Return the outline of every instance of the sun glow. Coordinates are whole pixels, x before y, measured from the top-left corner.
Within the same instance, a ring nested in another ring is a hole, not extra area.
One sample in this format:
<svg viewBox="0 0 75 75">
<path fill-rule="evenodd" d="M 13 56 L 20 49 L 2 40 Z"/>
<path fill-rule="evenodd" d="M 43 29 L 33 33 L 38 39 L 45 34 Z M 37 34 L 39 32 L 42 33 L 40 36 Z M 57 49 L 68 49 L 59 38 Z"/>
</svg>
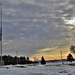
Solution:
<svg viewBox="0 0 75 75">
<path fill-rule="evenodd" d="M 69 20 L 65 20 L 65 24 L 68 24 L 75 25 L 75 17 L 74 17 Z"/>
<path fill-rule="evenodd" d="M 44 49 L 40 51 L 39 51 L 31 56 L 30 55 L 31 60 L 34 60 L 34 57 L 39 60 L 40 60 L 43 55 L 45 59 L 48 60 L 54 60 L 61 59 L 61 56 L 60 51 L 62 51 L 63 60 L 64 59 L 66 59 L 68 54 L 70 53 L 69 49 L 68 48 L 60 49 L 55 50 L 57 49 L 54 50 L 50 50 L 50 47 L 49 49 L 47 48 L 45 48 L 45 49 Z M 46 52 L 46 49 L 47 49 L 48 52 Z M 45 52 L 44 53 L 44 51 L 45 51 Z"/>
</svg>

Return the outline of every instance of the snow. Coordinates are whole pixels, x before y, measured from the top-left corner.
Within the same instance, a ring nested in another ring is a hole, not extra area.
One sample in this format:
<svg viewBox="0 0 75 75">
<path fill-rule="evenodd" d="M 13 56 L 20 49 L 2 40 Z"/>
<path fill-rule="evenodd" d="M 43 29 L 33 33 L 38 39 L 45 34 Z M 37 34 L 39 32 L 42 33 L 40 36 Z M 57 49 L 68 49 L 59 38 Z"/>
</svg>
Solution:
<svg viewBox="0 0 75 75">
<path fill-rule="evenodd" d="M 24 65 L 13 65 L 1 66 L 0 69 L 0 75 L 75 75 L 75 66 L 68 65 L 67 63 L 63 64 L 60 62 L 51 62 L 53 63 L 48 63 L 45 65 L 35 64 L 37 65 L 32 64 L 28 65 L 30 64 Z"/>
</svg>

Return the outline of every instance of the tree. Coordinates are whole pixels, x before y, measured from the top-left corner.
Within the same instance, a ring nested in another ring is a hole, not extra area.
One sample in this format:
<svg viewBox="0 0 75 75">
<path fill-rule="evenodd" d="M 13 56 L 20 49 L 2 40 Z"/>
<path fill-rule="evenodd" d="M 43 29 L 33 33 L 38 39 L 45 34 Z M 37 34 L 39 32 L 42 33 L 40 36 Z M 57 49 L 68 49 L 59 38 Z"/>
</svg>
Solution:
<svg viewBox="0 0 75 75">
<path fill-rule="evenodd" d="M 70 48 L 70 51 L 75 54 L 75 46 L 73 44 Z"/>
<path fill-rule="evenodd" d="M 46 62 L 43 56 L 42 55 L 41 62 L 42 65 L 46 64 Z"/>
<path fill-rule="evenodd" d="M 70 54 L 68 54 L 67 59 L 67 61 L 71 61 L 70 62 L 74 61 L 74 59 L 72 55 Z"/>
<path fill-rule="evenodd" d="M 30 60 L 28 56 L 27 59 L 28 62 Z"/>
<path fill-rule="evenodd" d="M 31 64 L 30 58 L 28 56 L 27 59 L 27 64 Z"/>
<path fill-rule="evenodd" d="M 27 62 L 26 58 L 21 56 L 20 59 L 20 64 L 26 64 Z"/>
</svg>

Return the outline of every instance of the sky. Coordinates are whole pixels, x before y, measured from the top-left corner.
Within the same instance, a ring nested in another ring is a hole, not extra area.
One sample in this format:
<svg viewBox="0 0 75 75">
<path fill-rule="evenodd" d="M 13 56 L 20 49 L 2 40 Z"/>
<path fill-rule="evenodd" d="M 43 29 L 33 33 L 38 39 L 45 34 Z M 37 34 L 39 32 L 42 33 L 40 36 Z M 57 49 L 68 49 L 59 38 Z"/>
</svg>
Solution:
<svg viewBox="0 0 75 75">
<path fill-rule="evenodd" d="M 3 36 L 2 34 L 3 44 L 3 54 L 15 56 L 17 51 L 19 56 L 27 56 L 31 58 L 35 58 L 40 59 L 42 55 L 43 57 L 44 55 L 45 59 L 59 59 L 60 57 L 60 52 L 61 50 L 63 54 L 63 58 L 66 58 L 70 50 L 70 46 L 73 45 L 75 45 L 75 0 L 0 0 L 0 3 L 2 3 L 2 23 L 3 31 L 2 29 Z"/>
</svg>

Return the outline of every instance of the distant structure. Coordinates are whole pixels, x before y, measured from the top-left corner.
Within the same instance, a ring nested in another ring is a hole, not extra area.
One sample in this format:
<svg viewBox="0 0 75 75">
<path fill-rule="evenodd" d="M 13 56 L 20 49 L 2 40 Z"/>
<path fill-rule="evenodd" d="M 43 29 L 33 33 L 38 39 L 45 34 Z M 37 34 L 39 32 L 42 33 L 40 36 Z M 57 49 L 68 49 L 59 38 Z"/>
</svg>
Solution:
<svg viewBox="0 0 75 75">
<path fill-rule="evenodd" d="M 39 60 L 35 57 L 33 57 L 34 61 L 38 61 Z"/>
</svg>

